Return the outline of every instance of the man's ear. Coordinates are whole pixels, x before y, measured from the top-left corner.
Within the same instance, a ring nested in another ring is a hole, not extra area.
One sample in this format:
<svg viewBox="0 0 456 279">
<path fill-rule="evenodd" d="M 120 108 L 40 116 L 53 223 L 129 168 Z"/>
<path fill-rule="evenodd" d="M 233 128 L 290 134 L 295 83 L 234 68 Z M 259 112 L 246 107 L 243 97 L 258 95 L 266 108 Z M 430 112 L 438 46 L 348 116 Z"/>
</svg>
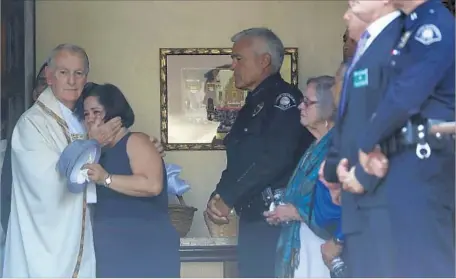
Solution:
<svg viewBox="0 0 456 279">
<path fill-rule="evenodd" d="M 271 66 L 271 55 L 268 53 L 264 53 L 261 58 L 261 62 L 263 66 L 263 68 L 269 68 L 267 67 Z"/>
</svg>

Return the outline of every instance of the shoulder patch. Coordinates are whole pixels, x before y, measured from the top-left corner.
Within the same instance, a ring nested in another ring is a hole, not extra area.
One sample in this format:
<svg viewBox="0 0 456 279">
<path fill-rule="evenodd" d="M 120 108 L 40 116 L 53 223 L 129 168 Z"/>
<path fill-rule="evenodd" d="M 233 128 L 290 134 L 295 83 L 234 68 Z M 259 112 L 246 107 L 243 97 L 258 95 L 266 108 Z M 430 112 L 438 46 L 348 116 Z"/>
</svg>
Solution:
<svg viewBox="0 0 456 279">
<path fill-rule="evenodd" d="M 278 108 L 284 111 L 297 106 L 295 98 L 289 93 L 281 93 L 276 99 L 274 107 Z"/>
<path fill-rule="evenodd" d="M 415 40 L 425 45 L 430 45 L 433 43 L 438 42 L 442 40 L 442 36 L 440 31 L 438 27 L 433 24 L 426 24 L 421 26 L 420 26 L 415 34 Z"/>
</svg>

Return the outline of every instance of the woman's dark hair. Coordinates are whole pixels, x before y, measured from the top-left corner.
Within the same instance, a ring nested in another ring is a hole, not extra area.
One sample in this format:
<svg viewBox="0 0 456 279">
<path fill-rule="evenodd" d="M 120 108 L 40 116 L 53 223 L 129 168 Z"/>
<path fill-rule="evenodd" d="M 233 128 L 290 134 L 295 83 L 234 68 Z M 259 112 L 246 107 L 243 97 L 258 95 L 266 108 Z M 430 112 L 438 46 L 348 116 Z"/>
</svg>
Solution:
<svg viewBox="0 0 456 279">
<path fill-rule="evenodd" d="M 106 114 L 104 120 L 106 122 L 116 117 L 121 117 L 122 125 L 127 128 L 131 127 L 134 123 L 135 117 L 134 113 L 132 109 L 121 90 L 114 85 L 109 83 L 100 85 L 95 83 L 89 82 L 85 86 L 80 98 L 82 107 L 82 109 L 80 105 L 76 111 L 76 112 L 82 120 L 84 117 L 84 113 L 83 104 L 86 98 L 92 96 L 97 98 L 99 102 L 104 108 Z"/>
</svg>

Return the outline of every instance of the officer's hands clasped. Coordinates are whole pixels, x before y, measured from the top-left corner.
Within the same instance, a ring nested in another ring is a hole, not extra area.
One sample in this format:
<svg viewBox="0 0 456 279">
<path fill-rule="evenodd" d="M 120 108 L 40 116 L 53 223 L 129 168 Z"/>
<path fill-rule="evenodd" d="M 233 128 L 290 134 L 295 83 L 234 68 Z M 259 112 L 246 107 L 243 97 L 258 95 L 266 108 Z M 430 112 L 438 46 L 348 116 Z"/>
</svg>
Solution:
<svg viewBox="0 0 456 279">
<path fill-rule="evenodd" d="M 211 198 L 207 204 L 206 213 L 210 220 L 214 222 L 216 224 L 220 225 L 229 223 L 228 217 L 229 211 L 228 214 L 224 214 L 220 209 L 220 205 L 221 203 L 225 204 L 218 193 Z"/>
</svg>

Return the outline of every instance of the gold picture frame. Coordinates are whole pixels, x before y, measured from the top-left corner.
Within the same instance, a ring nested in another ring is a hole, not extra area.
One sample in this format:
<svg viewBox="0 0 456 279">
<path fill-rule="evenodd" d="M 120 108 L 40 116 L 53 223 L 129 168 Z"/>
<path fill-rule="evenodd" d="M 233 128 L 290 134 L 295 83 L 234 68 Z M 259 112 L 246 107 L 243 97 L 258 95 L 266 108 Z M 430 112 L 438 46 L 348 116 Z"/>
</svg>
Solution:
<svg viewBox="0 0 456 279">
<path fill-rule="evenodd" d="M 181 150 L 185 151 L 198 150 L 224 150 L 225 147 L 222 142 L 224 136 L 228 131 L 237 114 L 237 110 L 242 106 L 247 92 L 234 88 L 233 75 L 231 69 L 231 48 L 160 48 L 160 120 L 161 140 L 165 150 L 170 151 Z M 281 72 L 283 79 L 295 86 L 298 86 L 298 48 L 285 48 L 285 57 Z"/>
</svg>

